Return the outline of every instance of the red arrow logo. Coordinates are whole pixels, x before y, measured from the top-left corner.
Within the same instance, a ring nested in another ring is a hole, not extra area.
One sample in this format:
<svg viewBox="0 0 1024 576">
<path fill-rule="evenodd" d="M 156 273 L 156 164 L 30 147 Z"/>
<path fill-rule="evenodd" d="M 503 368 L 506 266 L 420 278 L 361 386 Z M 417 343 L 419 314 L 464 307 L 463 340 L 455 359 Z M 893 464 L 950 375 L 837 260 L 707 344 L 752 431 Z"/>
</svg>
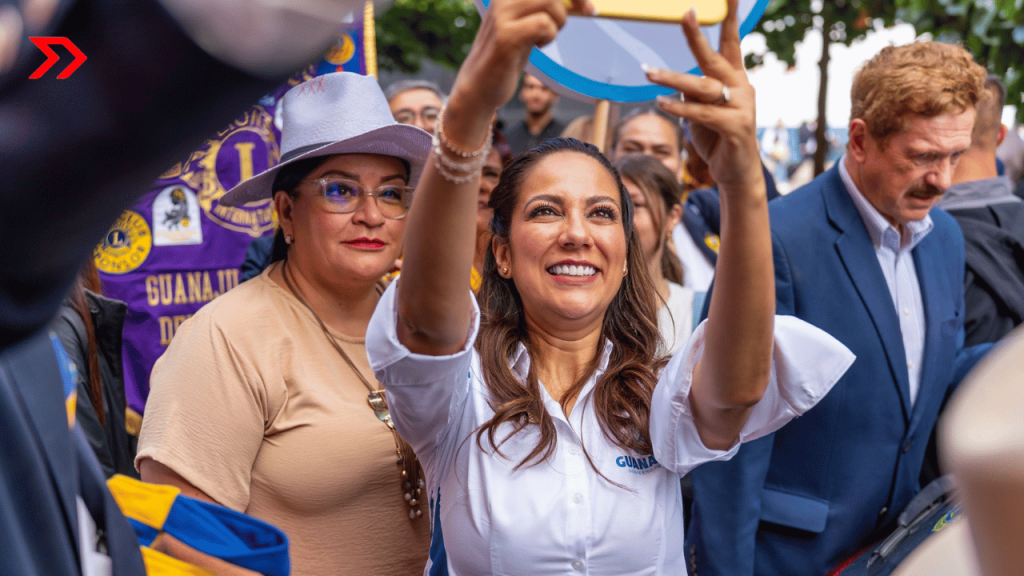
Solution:
<svg viewBox="0 0 1024 576">
<path fill-rule="evenodd" d="M 30 37 L 29 39 L 47 56 L 47 60 L 30 75 L 28 79 L 40 79 L 60 58 L 56 52 L 49 46 L 54 45 L 59 45 L 63 46 L 74 56 L 74 60 L 61 73 L 57 75 L 56 79 L 66 79 L 82 65 L 87 59 L 86 55 L 82 52 L 66 37 Z"/>
</svg>

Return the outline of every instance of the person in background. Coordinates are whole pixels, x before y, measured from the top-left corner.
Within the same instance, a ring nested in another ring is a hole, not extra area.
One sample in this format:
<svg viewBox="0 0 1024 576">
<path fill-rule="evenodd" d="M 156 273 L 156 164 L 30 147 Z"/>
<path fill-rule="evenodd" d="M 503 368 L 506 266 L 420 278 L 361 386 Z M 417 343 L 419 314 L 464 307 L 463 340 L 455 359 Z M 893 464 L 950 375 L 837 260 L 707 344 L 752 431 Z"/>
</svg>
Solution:
<svg viewBox="0 0 1024 576">
<path fill-rule="evenodd" d="M 125 423 L 126 403 L 122 366 L 122 332 L 128 306 L 123 302 L 102 297 L 96 268 L 92 260 L 88 260 L 72 287 L 55 323 L 51 326 L 76 369 L 77 383 L 76 420 L 81 427 L 106 477 L 121 474 L 138 477 L 134 467 L 135 445 L 138 440 L 127 432 Z"/>
<path fill-rule="evenodd" d="M 563 138 L 573 138 L 585 142 L 591 142 L 593 131 L 593 116 L 589 115 L 578 117 L 571 121 L 562 131 L 559 136 Z"/>
<path fill-rule="evenodd" d="M 578 117 L 571 121 L 561 133 L 559 137 L 566 138 L 574 138 L 583 142 L 593 143 L 593 115 L 587 115 Z M 606 137 L 601 150 L 611 150 L 613 135 L 611 131 L 606 130 Z"/>
<path fill-rule="evenodd" d="M 392 428 L 386 400 L 370 370 L 363 341 L 367 325 L 381 293 L 381 277 L 390 270 L 401 250 L 406 216 L 430 146 L 430 135 L 416 127 L 395 123 L 375 79 L 341 71 L 293 87 L 283 98 L 282 163 L 238 184 L 219 201 L 231 207 L 272 196 L 287 248 L 286 256 L 257 277 L 218 297 L 184 323 L 156 365 L 136 462 L 144 481 L 178 486 L 187 495 L 214 502 L 274 524 L 289 534 L 293 573 L 307 575 L 348 574 L 406 575 L 420 571 L 426 560 L 430 529 L 421 492 L 419 463 L 405 441 Z"/>
<path fill-rule="evenodd" d="M 503 132 L 513 155 L 517 155 L 530 149 L 547 139 L 559 136 L 566 126 L 553 117 L 553 110 L 559 99 L 558 94 L 548 87 L 541 80 L 527 73 L 523 73 L 518 97 L 524 106 L 525 116 L 520 122 L 512 122 Z"/>
<path fill-rule="evenodd" d="M 286 256 L 287 248 L 283 232 L 278 226 L 273 234 L 254 239 L 246 249 L 245 257 L 240 268 L 240 282 L 247 281 L 260 275 L 273 262 L 281 260 Z"/>
<path fill-rule="evenodd" d="M 776 181 L 785 183 L 788 177 L 787 168 L 790 156 L 789 143 L 789 131 L 780 118 L 775 126 L 764 130 L 761 140 L 761 149 L 763 161 L 771 172 Z"/>
<path fill-rule="evenodd" d="M 996 173 L 996 149 L 1006 135 L 1007 129 L 1001 122 L 1001 113 L 1005 103 L 1006 91 L 998 76 L 990 75 L 985 83 L 988 97 L 979 102 L 970 146 L 961 156 L 952 177 L 953 184 L 946 190 L 938 206 L 948 211 L 957 221 L 964 235 L 966 272 L 965 279 L 965 346 L 999 340 L 1024 321 L 1024 202 L 1014 195 L 1010 178 Z"/>
<path fill-rule="evenodd" d="M 679 121 L 654 108 L 644 107 L 633 110 L 620 120 L 613 133 L 612 146 L 609 158 L 616 159 L 627 154 L 644 154 L 654 157 L 665 165 L 675 176 L 677 182 L 682 181 L 683 175 L 682 156 L 684 133 Z"/>
<path fill-rule="evenodd" d="M 423 80 L 402 80 L 392 84 L 386 89 L 385 94 L 392 114 L 397 122 L 418 127 L 428 132 L 433 133 L 441 108 L 445 100 L 446 96 L 435 83 Z"/>
<path fill-rule="evenodd" d="M 693 471 L 695 504 L 687 545 L 698 573 L 726 576 L 820 576 L 891 531 L 905 506 L 921 489 L 920 478 L 931 433 L 949 391 L 985 350 L 962 349 L 964 253 L 962 236 L 953 218 L 935 206 L 950 181 L 958 160 L 970 145 L 976 105 L 983 96 L 986 73 L 963 47 L 937 42 L 920 42 L 883 49 L 854 75 L 851 93 L 850 136 L 845 157 L 810 184 L 769 204 L 777 313 L 798 316 L 833 335 L 855 353 L 857 359 L 835 387 L 814 408 L 779 431 L 743 446 L 733 461 L 710 464 Z"/>
<path fill-rule="evenodd" d="M 631 154 L 645 154 L 657 160 L 672 174 L 675 181 L 679 182 L 683 176 L 682 148 L 685 136 L 684 130 L 677 120 L 654 108 L 638 108 L 625 116 L 618 124 L 613 132 L 612 146 L 609 156 L 614 161 Z M 714 274 L 714 260 L 717 256 L 719 237 L 716 230 L 711 238 L 710 226 L 706 223 L 713 218 L 707 211 L 710 203 L 705 199 L 688 197 L 685 203 L 682 219 L 673 230 L 673 248 L 683 267 L 683 286 L 694 291 L 706 291 Z M 719 198 L 715 195 L 712 199 L 716 205 Z"/>
<path fill-rule="evenodd" d="M 1020 182 L 1024 181 L 1024 139 L 1021 135 L 1022 130 L 1022 126 L 1018 125 L 1014 125 L 1008 129 L 1001 143 L 997 148 L 997 158 L 1003 165 L 1004 169 L 1004 173 L 1015 187 Z"/>
<path fill-rule="evenodd" d="M 493 236 L 490 230 L 490 221 L 493 215 L 493 208 L 489 205 L 491 193 L 499 181 L 502 170 L 512 161 L 512 154 L 501 132 L 496 127 L 492 129 L 491 147 L 481 171 L 477 210 L 476 247 L 471 275 L 471 288 L 475 293 L 480 289 L 485 258 Z"/>
<path fill-rule="evenodd" d="M 661 163 L 650 155 L 632 154 L 618 158 L 614 164 L 620 172 L 623 183 L 634 205 L 634 227 L 646 260 L 651 279 L 658 295 L 658 325 L 661 336 L 660 354 L 670 355 L 676 352 L 688 339 L 695 325 L 694 318 L 699 316 L 701 306 L 694 307 L 695 294 L 692 289 L 684 287 L 684 270 L 676 254 L 669 247 L 672 237 L 672 231 L 679 222 L 682 212 L 675 176 Z"/>
<path fill-rule="evenodd" d="M 673 230 L 673 247 L 684 268 L 684 286 L 698 292 L 707 292 L 713 278 L 720 240 L 720 198 L 711 175 L 700 170 L 701 165 L 706 166 L 694 149 L 687 160 L 688 167 L 712 187 L 695 189 L 688 192 L 683 200 L 683 214 L 680 222 Z M 688 139 L 685 126 L 655 108 L 638 108 L 625 116 L 614 129 L 610 156 L 613 160 L 628 154 L 646 154 L 658 160 L 680 180 L 686 172 L 681 154 Z M 779 196 L 772 177 L 763 166 L 768 201 Z"/>
<path fill-rule="evenodd" d="M 688 137 L 684 139 L 684 161 L 682 186 L 684 202 L 690 192 L 706 188 L 711 188 L 715 186 L 715 182 L 711 176 L 709 168 L 694 148 Z"/>
</svg>

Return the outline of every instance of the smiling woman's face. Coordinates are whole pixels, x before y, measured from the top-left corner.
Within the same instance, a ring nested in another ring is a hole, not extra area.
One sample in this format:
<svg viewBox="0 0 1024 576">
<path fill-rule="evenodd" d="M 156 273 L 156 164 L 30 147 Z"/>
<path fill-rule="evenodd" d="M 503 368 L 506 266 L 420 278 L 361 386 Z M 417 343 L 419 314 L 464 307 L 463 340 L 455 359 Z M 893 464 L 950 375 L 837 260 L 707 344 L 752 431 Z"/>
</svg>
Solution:
<svg viewBox="0 0 1024 576">
<path fill-rule="evenodd" d="M 551 154 L 537 162 L 523 180 L 512 218 L 508 243 L 496 240 L 493 246 L 499 272 L 503 277 L 512 279 L 520 295 L 528 322 L 555 325 L 567 331 L 600 322 L 622 283 L 627 247 L 623 225 L 620 192 L 614 177 L 596 160 L 580 153 L 565 151 Z"/>
<path fill-rule="evenodd" d="M 306 182 L 296 187 L 299 198 L 292 198 L 290 214 L 281 217 L 285 233 L 294 237 L 289 253 L 289 261 L 302 270 L 304 276 L 316 278 L 331 284 L 346 285 L 354 281 L 364 283 L 375 282 L 391 268 L 401 251 L 405 220 L 384 218 L 375 198 L 366 198 L 355 212 L 339 213 L 330 211 L 319 183 Z M 327 177 L 339 177 L 354 181 L 371 191 L 383 185 L 407 186 L 408 172 L 403 162 L 394 157 L 363 154 L 333 155 L 305 177 L 307 181 Z"/>
</svg>

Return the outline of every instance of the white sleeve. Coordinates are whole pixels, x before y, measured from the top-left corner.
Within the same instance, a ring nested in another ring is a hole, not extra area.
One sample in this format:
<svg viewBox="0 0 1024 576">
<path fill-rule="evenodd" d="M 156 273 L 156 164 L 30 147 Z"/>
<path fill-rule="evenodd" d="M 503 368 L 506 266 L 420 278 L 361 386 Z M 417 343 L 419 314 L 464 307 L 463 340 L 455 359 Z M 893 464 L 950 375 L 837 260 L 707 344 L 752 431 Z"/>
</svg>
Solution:
<svg viewBox="0 0 1024 576">
<path fill-rule="evenodd" d="M 761 401 L 754 406 L 734 445 L 728 450 L 710 450 L 701 441 L 694 422 L 689 397 L 694 368 L 703 355 L 706 320 L 698 326 L 685 346 L 676 352 L 661 375 L 652 399 L 650 430 L 655 457 L 662 466 L 682 475 L 704 462 L 729 459 L 738 451 L 740 443 L 756 439 L 776 431 L 792 419 L 803 414 L 824 397 L 852 364 L 855 358 L 851 351 L 826 332 L 793 316 L 774 316 L 774 346 L 770 381 Z"/>
<path fill-rule="evenodd" d="M 421 459 L 427 459 L 442 441 L 461 420 L 460 415 L 466 403 L 470 380 L 470 369 L 474 345 L 479 327 L 479 310 L 475 297 L 470 298 L 473 308 L 466 343 L 462 350 L 452 355 L 432 356 L 413 353 L 400 342 L 397 335 L 397 290 L 401 280 L 400 276 L 383 294 L 370 321 L 366 336 L 366 347 L 371 367 L 385 389 L 391 416 L 398 431 L 410 444 Z"/>
</svg>

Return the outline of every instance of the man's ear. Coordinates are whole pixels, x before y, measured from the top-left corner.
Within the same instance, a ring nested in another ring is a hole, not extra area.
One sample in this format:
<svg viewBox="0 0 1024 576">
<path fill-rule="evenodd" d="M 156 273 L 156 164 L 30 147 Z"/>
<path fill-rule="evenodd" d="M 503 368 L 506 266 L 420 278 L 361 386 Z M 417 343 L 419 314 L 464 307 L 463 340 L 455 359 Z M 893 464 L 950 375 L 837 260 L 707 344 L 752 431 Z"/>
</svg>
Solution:
<svg viewBox="0 0 1024 576">
<path fill-rule="evenodd" d="M 847 153 L 853 160 L 859 164 L 864 162 L 866 157 L 869 144 L 870 135 L 865 122 L 861 118 L 856 118 L 850 121 L 849 130 L 849 135 L 847 147 Z"/>
<path fill-rule="evenodd" d="M 1007 134 L 1008 130 L 1006 124 L 1000 124 L 1000 126 L 997 137 L 997 146 L 1001 145 L 1005 138 Z"/>
</svg>

